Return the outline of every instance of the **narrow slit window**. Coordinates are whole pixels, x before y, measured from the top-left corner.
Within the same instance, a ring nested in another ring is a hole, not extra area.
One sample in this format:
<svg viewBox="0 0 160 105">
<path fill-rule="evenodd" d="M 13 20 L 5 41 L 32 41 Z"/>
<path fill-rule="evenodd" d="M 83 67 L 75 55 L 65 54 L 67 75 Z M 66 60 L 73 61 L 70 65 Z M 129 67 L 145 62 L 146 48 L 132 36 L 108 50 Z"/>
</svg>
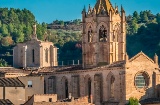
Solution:
<svg viewBox="0 0 160 105">
<path fill-rule="evenodd" d="M 32 62 L 35 62 L 35 52 L 33 48 L 32 53 Z"/>
</svg>

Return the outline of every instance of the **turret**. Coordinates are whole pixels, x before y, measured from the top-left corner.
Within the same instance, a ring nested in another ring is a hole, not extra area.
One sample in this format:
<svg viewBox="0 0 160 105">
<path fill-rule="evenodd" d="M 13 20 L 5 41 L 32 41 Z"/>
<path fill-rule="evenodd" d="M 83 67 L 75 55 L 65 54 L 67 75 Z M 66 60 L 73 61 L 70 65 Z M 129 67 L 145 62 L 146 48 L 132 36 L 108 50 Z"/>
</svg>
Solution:
<svg viewBox="0 0 160 105">
<path fill-rule="evenodd" d="M 84 9 L 82 11 L 82 22 L 86 21 L 85 20 L 86 14 L 86 7 L 84 5 Z"/>
<path fill-rule="evenodd" d="M 121 60 L 124 60 L 125 55 L 126 51 L 126 23 L 125 12 L 121 4 L 121 28 L 122 42 L 122 54 L 123 56 Z"/>
<path fill-rule="evenodd" d="M 157 54 L 155 54 L 154 59 L 155 64 L 158 64 L 158 58 Z"/>
<path fill-rule="evenodd" d="M 32 39 L 37 39 L 37 35 L 36 32 L 37 28 L 36 30 L 36 24 L 33 25 L 33 30 Z"/>
<path fill-rule="evenodd" d="M 125 20 L 125 12 L 122 5 L 121 6 L 121 17 L 123 23 Z"/>
<path fill-rule="evenodd" d="M 112 11 L 110 7 L 109 13 L 110 21 L 112 21 Z"/>
<path fill-rule="evenodd" d="M 128 62 L 129 58 L 128 54 L 126 52 L 125 57 L 126 62 Z"/>
<path fill-rule="evenodd" d="M 91 14 L 92 13 L 92 9 L 90 5 L 90 3 L 88 9 L 88 14 Z"/>
</svg>

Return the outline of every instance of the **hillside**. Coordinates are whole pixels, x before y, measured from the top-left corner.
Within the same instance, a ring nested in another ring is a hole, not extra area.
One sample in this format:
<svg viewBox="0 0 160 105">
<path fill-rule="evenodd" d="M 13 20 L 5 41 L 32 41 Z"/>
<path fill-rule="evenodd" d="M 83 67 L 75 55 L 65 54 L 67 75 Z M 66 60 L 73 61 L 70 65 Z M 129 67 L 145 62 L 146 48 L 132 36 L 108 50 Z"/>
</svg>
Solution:
<svg viewBox="0 0 160 105">
<path fill-rule="evenodd" d="M 44 33 L 47 29 L 47 25 L 44 23 L 40 24 L 36 22 L 35 17 L 30 11 L 26 9 L 21 9 L 23 10 L 11 8 L 10 9 L 6 8 L 0 8 L 0 66 L 3 66 L 12 65 L 12 56 L 13 50 L 12 52 L 13 46 L 14 46 L 18 43 L 23 42 L 29 40 L 30 40 L 32 33 L 32 28 L 33 24 L 37 24 L 37 34 L 39 39 L 43 40 L 44 38 Z"/>
<path fill-rule="evenodd" d="M 43 40 L 47 40 L 52 42 L 59 48 L 58 53 L 58 59 L 59 63 L 63 61 L 65 65 L 66 64 L 71 61 L 74 60 L 82 60 L 81 31 L 81 22 L 78 18 L 72 21 L 66 21 L 56 20 L 49 24 L 43 23 L 41 24 L 37 23 L 34 16 L 29 10 L 25 9 L 21 10 L 19 9 L 9 8 L 11 9 L 5 8 L 0 8 L 0 66 L 7 66 L 12 65 L 12 50 L 15 45 L 20 42 L 24 42 L 25 41 L 30 40 L 32 32 L 32 25 L 36 23 L 37 25 L 37 31 L 38 39 Z M 148 55 L 149 57 L 153 58 L 154 54 L 157 53 L 160 57 L 160 14 L 152 14 L 151 11 L 143 11 L 139 13 L 135 11 L 133 14 L 126 17 L 127 21 L 127 52 L 130 58 L 139 52 L 142 51 Z M 75 28 L 73 30 L 73 27 L 77 27 Z M 54 26 L 52 27 L 49 26 Z"/>
<path fill-rule="evenodd" d="M 157 53 L 160 57 L 160 15 L 159 13 L 155 15 L 150 12 L 152 11 L 143 11 L 139 13 L 135 11 L 133 14 L 134 15 L 129 15 L 127 18 L 128 27 L 127 28 L 127 52 L 129 55 L 131 57 L 138 53 L 138 52 L 142 51 L 150 57 L 153 58 L 154 54 Z"/>
</svg>

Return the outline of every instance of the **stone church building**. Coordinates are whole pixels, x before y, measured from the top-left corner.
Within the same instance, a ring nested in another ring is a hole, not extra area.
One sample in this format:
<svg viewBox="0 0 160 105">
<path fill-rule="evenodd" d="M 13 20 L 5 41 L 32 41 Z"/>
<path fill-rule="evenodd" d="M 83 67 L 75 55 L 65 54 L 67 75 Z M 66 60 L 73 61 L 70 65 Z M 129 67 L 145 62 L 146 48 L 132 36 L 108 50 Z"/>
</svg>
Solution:
<svg viewBox="0 0 160 105">
<path fill-rule="evenodd" d="M 82 20 L 83 24 L 82 37 L 82 52 L 83 62 L 82 69 L 77 69 L 73 68 L 61 70 L 55 70 L 55 72 L 43 73 L 45 79 L 46 93 L 54 93 L 58 94 L 58 99 L 62 99 L 69 98 L 71 95 L 75 98 L 83 97 L 87 96 L 89 101 L 90 102 L 96 105 L 124 105 L 130 97 L 135 97 L 140 100 L 151 98 L 156 98 L 160 96 L 159 86 L 160 82 L 160 75 L 158 61 L 158 56 L 155 54 L 154 58 L 152 59 L 147 56 L 142 52 L 139 53 L 133 57 L 129 58 L 126 52 L 126 22 L 125 11 L 122 6 L 120 11 L 117 6 L 114 8 L 109 0 L 97 0 L 97 2 L 93 8 L 90 5 L 87 11 L 85 7 L 82 12 Z"/>
<path fill-rule="evenodd" d="M 25 43 L 21 43 L 17 45 L 14 49 L 14 67 L 21 67 L 25 68 L 30 67 L 39 67 L 37 71 L 33 71 L 32 74 L 39 75 L 43 75 L 45 79 L 44 84 L 45 93 L 50 94 L 57 94 L 59 100 L 61 100 L 72 97 L 77 98 L 84 97 L 88 97 L 88 101 L 96 105 L 125 105 L 127 101 L 131 97 L 135 97 L 140 100 L 152 98 L 156 98 L 160 97 L 160 74 L 158 62 L 158 57 L 155 53 L 153 59 L 150 58 L 142 52 L 138 53 L 138 54 L 131 58 L 127 55 L 126 50 L 126 22 L 125 11 L 121 5 L 120 11 L 117 6 L 114 8 L 109 0 L 97 0 L 97 2 L 93 8 L 90 5 L 87 11 L 84 7 L 82 14 L 82 20 L 83 24 L 82 37 L 82 54 L 83 62 L 82 67 L 78 66 L 64 67 L 51 67 L 53 66 L 57 66 L 57 48 L 50 42 L 45 42 L 41 41 L 36 38 L 36 28 L 34 28 L 33 36 L 32 40 Z"/>
</svg>

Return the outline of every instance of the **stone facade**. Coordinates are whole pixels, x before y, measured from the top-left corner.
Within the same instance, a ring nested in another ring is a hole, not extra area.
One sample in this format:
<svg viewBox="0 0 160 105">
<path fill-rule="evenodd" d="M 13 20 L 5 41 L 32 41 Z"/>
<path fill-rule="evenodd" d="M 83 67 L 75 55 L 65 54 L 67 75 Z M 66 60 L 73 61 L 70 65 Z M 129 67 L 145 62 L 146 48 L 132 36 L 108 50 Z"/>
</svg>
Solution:
<svg viewBox="0 0 160 105">
<path fill-rule="evenodd" d="M 30 98 L 32 98 L 30 97 L 34 94 L 44 94 L 44 85 L 43 87 L 44 83 L 44 77 L 42 76 L 26 76 L 24 77 L 18 77 L 18 78 L 25 86 L 25 95 L 24 93 L 25 97 L 25 101 L 26 101 Z M 30 81 L 31 83 L 32 84 L 29 83 Z"/>
<path fill-rule="evenodd" d="M 75 98 L 88 97 L 88 101 L 96 105 L 125 105 L 127 101 L 131 97 L 135 97 L 140 100 L 143 100 L 148 98 L 159 97 L 159 72 L 158 57 L 159 56 L 155 55 L 153 60 L 147 56 L 142 52 L 139 53 L 133 57 L 129 58 L 126 52 L 126 25 L 125 12 L 122 6 L 120 12 L 117 6 L 114 8 L 109 0 L 98 0 L 94 8 L 89 7 L 88 12 L 85 8 L 82 12 L 83 30 L 82 40 L 83 62 L 83 69 L 76 70 L 72 69 L 68 70 L 64 70 L 50 73 L 41 73 L 44 75 L 45 79 L 46 93 L 53 93 L 58 95 L 58 100 L 62 100 L 71 96 Z"/>
<path fill-rule="evenodd" d="M 54 61 L 53 58 L 56 59 L 56 53 L 48 53 L 51 57 L 48 57 L 49 64 L 44 61 L 47 60 L 44 52 L 45 48 L 51 48 L 52 44 L 48 42 L 44 42 L 37 40 L 34 35 L 32 40 L 22 44 L 18 44 L 14 49 L 14 65 L 17 67 L 45 67 L 43 68 L 39 68 L 31 72 L 32 75 L 40 75 L 44 76 L 44 81 L 41 80 L 41 87 L 36 87 L 36 89 L 43 88 L 44 83 L 44 89 L 46 94 L 57 94 L 57 99 L 61 101 L 65 99 L 69 99 L 73 98 L 78 99 L 85 97 L 87 97 L 88 102 L 97 105 L 125 105 L 130 97 L 135 97 L 139 100 L 142 100 L 150 98 L 160 98 L 160 74 L 158 62 L 158 57 L 155 53 L 154 59 L 150 58 L 142 52 L 138 53 L 138 54 L 131 58 L 127 55 L 126 50 L 126 27 L 125 12 L 122 6 L 119 12 L 117 5 L 114 9 L 109 0 L 98 0 L 93 10 L 90 6 L 87 12 L 85 8 L 82 12 L 83 29 L 82 42 L 83 63 L 82 68 L 70 67 L 51 67 L 53 66 L 51 61 Z M 35 52 L 35 58 L 33 64 L 33 47 Z M 74 103 L 63 103 L 65 105 L 72 105 Z M 81 105 L 79 103 L 75 103 L 74 105 Z M 58 103 L 57 105 L 61 105 L 62 103 Z M 28 49 L 26 53 L 24 51 Z M 26 55 L 29 56 L 26 59 Z M 32 77 L 29 78 L 32 80 Z M 22 50 L 18 49 L 22 48 Z M 48 105 L 51 103 L 47 103 Z"/>
<path fill-rule="evenodd" d="M 24 67 L 22 68 L 31 67 L 44 67 L 57 66 L 57 49 L 53 44 L 52 42 L 42 41 L 38 40 L 36 36 L 36 26 L 33 27 L 35 28 L 33 34 L 33 35 L 31 40 L 24 43 L 20 43 L 15 46 L 13 50 L 13 66 L 16 67 Z"/>
<path fill-rule="evenodd" d="M 83 60 L 83 67 L 87 68 L 90 67 L 94 67 L 99 65 L 110 64 L 113 62 L 117 61 L 124 60 L 126 51 L 126 33 L 125 29 L 126 27 L 125 12 L 122 6 L 121 9 L 121 13 L 119 13 L 118 7 L 114 8 L 112 6 L 109 0 L 97 0 L 97 2 L 94 8 L 92 9 L 89 5 L 89 8 L 87 12 L 85 9 L 82 11 L 83 31 L 82 29 L 83 35 L 82 34 Z"/>
</svg>

